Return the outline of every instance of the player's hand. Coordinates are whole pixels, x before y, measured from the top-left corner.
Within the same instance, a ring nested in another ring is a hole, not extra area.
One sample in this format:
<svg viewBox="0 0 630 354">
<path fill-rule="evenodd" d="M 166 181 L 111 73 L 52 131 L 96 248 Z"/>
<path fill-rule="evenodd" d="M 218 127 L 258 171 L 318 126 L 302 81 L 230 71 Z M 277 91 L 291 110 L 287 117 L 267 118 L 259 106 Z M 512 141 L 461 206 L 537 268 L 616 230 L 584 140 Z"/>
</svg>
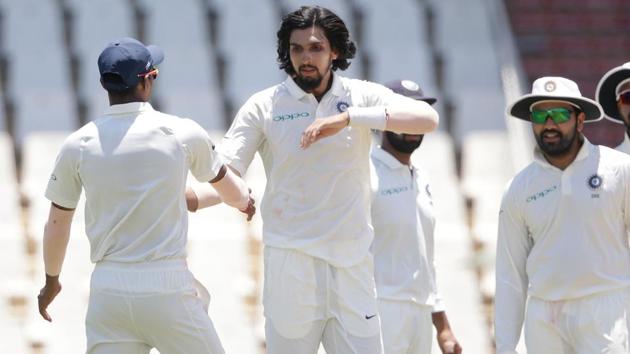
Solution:
<svg viewBox="0 0 630 354">
<path fill-rule="evenodd" d="M 47 309 L 59 292 L 61 291 L 62 287 L 58 279 L 58 276 L 54 276 L 54 277 L 46 275 L 46 282 L 44 286 L 40 291 L 38 298 L 39 313 L 46 321 L 52 322 L 52 317 L 48 314 Z"/>
<path fill-rule="evenodd" d="M 323 118 L 318 118 L 309 125 L 302 134 L 300 145 L 301 149 L 306 149 L 312 144 L 321 139 L 336 134 L 347 126 L 349 121 L 349 117 L 347 111 L 339 114 Z"/>
<path fill-rule="evenodd" d="M 250 194 L 249 197 L 248 206 L 244 209 L 243 209 L 238 210 L 244 213 L 247 214 L 247 221 L 251 221 L 256 212 L 255 201 L 251 195 L 251 189 L 249 189 Z"/>
<path fill-rule="evenodd" d="M 462 354 L 462 349 L 460 345 L 450 329 L 443 329 L 441 332 L 437 333 L 437 341 L 439 345 L 440 349 L 443 354 Z"/>
</svg>

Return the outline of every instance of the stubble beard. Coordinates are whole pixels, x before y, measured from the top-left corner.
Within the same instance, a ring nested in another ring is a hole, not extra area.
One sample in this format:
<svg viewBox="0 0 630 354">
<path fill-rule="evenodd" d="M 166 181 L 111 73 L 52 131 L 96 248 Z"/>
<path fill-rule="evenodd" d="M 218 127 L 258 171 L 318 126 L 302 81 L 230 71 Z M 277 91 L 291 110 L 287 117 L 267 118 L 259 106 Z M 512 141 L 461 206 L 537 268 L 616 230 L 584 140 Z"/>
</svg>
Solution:
<svg viewBox="0 0 630 354">
<path fill-rule="evenodd" d="M 576 125 L 571 135 L 566 137 L 561 131 L 557 131 L 560 135 L 560 140 L 556 143 L 548 143 L 544 141 L 543 136 L 547 130 L 542 131 L 540 134 L 536 135 L 536 139 L 539 147 L 543 153 L 549 156 L 554 157 L 559 157 L 563 155 L 567 154 L 574 142 L 578 138 L 577 125 Z"/>
</svg>

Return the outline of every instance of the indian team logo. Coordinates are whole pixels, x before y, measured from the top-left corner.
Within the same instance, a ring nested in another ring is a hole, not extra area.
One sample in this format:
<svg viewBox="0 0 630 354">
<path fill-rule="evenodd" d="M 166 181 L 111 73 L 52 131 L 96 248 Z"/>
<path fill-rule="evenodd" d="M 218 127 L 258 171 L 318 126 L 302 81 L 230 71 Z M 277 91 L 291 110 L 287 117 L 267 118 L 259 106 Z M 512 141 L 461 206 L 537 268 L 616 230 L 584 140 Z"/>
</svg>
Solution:
<svg viewBox="0 0 630 354">
<path fill-rule="evenodd" d="M 556 85 L 554 81 L 547 81 L 544 86 L 544 88 L 547 92 L 551 92 L 555 91 L 556 87 Z"/>
<path fill-rule="evenodd" d="M 587 182 L 588 186 L 591 190 L 597 190 L 602 187 L 603 181 L 602 177 L 596 174 L 595 174 L 590 177 L 589 178 Z"/>
<path fill-rule="evenodd" d="M 349 105 L 347 102 L 343 101 L 339 101 L 336 106 L 337 109 L 339 113 L 345 112 L 349 106 Z"/>
</svg>

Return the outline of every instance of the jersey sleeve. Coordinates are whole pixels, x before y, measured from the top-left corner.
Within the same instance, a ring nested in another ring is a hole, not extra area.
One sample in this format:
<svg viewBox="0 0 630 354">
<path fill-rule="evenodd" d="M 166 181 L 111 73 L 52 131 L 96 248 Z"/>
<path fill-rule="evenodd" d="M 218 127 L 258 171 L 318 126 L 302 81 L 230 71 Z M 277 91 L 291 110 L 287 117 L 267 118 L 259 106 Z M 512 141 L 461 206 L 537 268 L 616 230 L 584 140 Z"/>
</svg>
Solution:
<svg viewBox="0 0 630 354">
<path fill-rule="evenodd" d="M 182 145 L 187 155 L 188 166 L 191 173 L 199 182 L 207 182 L 216 177 L 224 163 L 216 151 L 213 143 L 205 130 L 197 123 L 189 119 L 183 119 L 185 128 L 180 135 Z"/>
<path fill-rule="evenodd" d="M 261 108 L 250 99 L 238 112 L 231 126 L 225 136 L 219 148 L 219 152 L 226 163 L 236 170 L 243 176 L 252 161 L 264 138 L 263 125 L 263 112 Z"/>
<path fill-rule="evenodd" d="M 58 155 L 52 172 L 50 176 L 45 194 L 46 198 L 52 202 L 64 208 L 75 209 L 78 203 L 82 189 L 82 183 L 79 172 L 81 153 L 81 147 L 80 140 L 71 134 L 64 143 Z"/>
<path fill-rule="evenodd" d="M 529 282 L 526 270 L 526 261 L 532 246 L 532 242 L 514 193 L 518 186 L 511 185 L 503 196 L 499 216 L 498 239 L 497 243 L 496 262 L 495 325 L 495 334 L 497 353 L 514 353 L 519 340 L 524 319 L 525 307 Z"/>
</svg>

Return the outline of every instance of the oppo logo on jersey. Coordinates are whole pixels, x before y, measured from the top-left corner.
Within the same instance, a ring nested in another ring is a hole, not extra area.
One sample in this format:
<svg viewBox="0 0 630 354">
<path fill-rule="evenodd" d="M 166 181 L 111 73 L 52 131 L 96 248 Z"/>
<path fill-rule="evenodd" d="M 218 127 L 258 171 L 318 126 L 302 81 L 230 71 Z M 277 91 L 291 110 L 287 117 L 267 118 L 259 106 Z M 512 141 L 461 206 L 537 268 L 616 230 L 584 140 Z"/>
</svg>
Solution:
<svg viewBox="0 0 630 354">
<path fill-rule="evenodd" d="M 380 194 L 385 196 L 389 196 L 397 194 L 408 191 L 409 189 L 409 187 L 405 186 L 401 187 L 397 187 L 386 189 L 381 191 Z"/>
<path fill-rule="evenodd" d="M 553 191 L 557 189 L 557 185 L 555 185 L 535 194 L 530 196 L 526 199 L 526 202 L 530 202 L 535 201 L 544 197 Z"/>
<path fill-rule="evenodd" d="M 272 120 L 275 122 L 291 121 L 292 120 L 309 117 L 311 113 L 307 112 L 303 112 L 299 113 L 292 113 L 273 116 Z"/>
</svg>

